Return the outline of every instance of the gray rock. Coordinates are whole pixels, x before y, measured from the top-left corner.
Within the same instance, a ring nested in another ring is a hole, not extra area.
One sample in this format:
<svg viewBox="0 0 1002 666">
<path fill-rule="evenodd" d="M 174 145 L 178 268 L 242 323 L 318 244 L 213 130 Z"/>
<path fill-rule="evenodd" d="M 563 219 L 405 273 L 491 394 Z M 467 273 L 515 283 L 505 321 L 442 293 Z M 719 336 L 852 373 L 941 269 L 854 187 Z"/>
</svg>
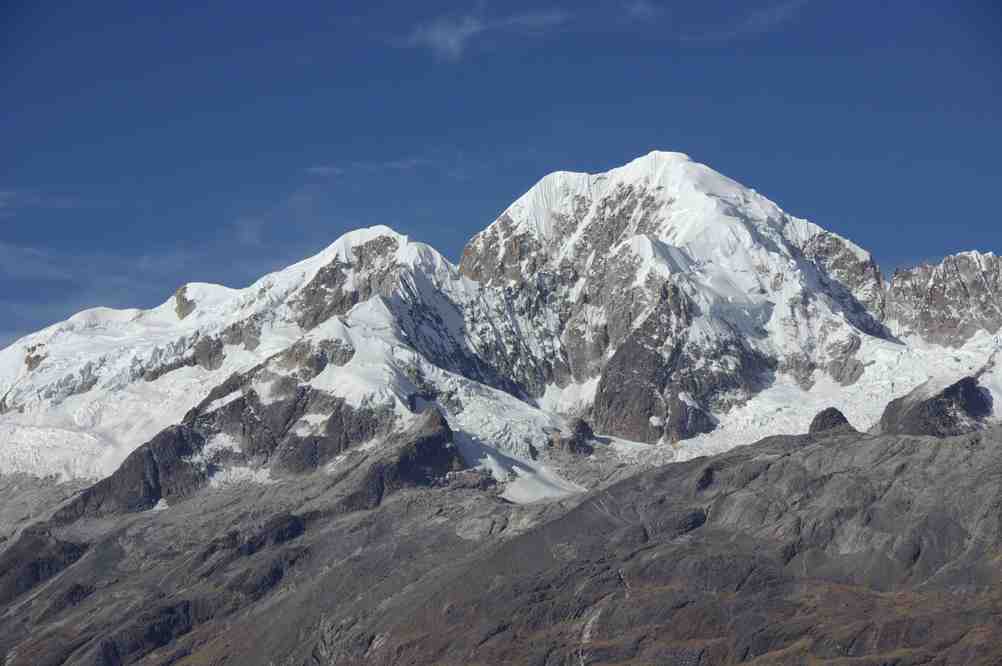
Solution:
<svg viewBox="0 0 1002 666">
<path fill-rule="evenodd" d="M 190 496 L 204 484 L 206 477 L 203 470 L 188 460 L 204 446 L 204 437 L 186 424 L 165 429 L 150 441 L 133 451 L 113 474 L 83 491 L 55 512 L 52 520 L 57 526 L 73 522 L 85 516 L 102 516 L 149 510 L 161 500 L 174 501 Z"/>
<path fill-rule="evenodd" d="M 87 545 L 61 540 L 54 536 L 51 531 L 43 527 L 32 527 L 21 532 L 18 538 L 5 548 L 0 555 L 0 608 L 14 599 L 53 577 L 77 561 L 87 549 Z"/>
<path fill-rule="evenodd" d="M 582 418 L 578 417 L 571 420 L 568 424 L 569 432 L 555 431 L 550 435 L 550 445 L 556 449 L 567 453 L 588 455 L 593 453 L 594 433 L 590 425 Z"/>
<path fill-rule="evenodd" d="M 883 337 L 887 334 L 881 323 L 885 318 L 886 299 L 883 278 L 876 262 L 872 257 L 860 258 L 849 246 L 845 240 L 830 232 L 822 232 L 815 235 L 801 248 L 805 256 L 815 262 L 823 277 L 823 282 L 861 330 Z"/>
<path fill-rule="evenodd" d="M 294 305 L 298 312 L 297 321 L 304 328 L 308 330 L 336 315 L 343 315 L 355 305 L 375 295 L 389 296 L 398 286 L 399 268 L 392 259 L 398 245 L 397 239 L 387 236 L 373 239 L 353 249 L 353 261 L 344 264 L 339 258 L 321 268 L 315 276 L 301 291 Z M 348 270 L 353 272 L 353 288 L 348 289 Z"/>
<path fill-rule="evenodd" d="M 224 347 L 222 340 L 205 336 L 199 338 L 194 347 L 193 358 L 196 364 L 207 370 L 216 370 L 220 368 L 225 358 Z"/>
<path fill-rule="evenodd" d="M 222 333 L 221 338 L 224 343 L 228 345 L 242 345 L 247 351 L 252 351 L 256 349 L 260 343 L 261 327 L 260 317 L 254 316 L 240 322 L 237 322 L 227 327 Z"/>
<path fill-rule="evenodd" d="M 866 364 L 856 356 L 861 348 L 861 338 L 857 335 L 851 335 L 848 341 L 831 345 L 829 351 L 833 357 L 829 362 L 826 369 L 829 375 L 842 386 L 850 386 L 856 383 L 865 371 Z"/>
<path fill-rule="evenodd" d="M 886 319 L 903 333 L 918 335 L 928 342 L 955 347 L 960 346 L 981 329 L 993 334 L 1002 328 L 1002 258 L 989 253 L 968 252 L 947 257 L 937 265 L 924 264 L 914 268 L 896 271 L 890 283 L 887 295 Z"/>
<path fill-rule="evenodd" d="M 845 432 L 847 431 L 856 432 L 844 415 L 837 408 L 831 407 L 818 413 L 813 419 L 809 427 L 809 435 L 816 435 L 826 434 L 832 432 Z"/>
<path fill-rule="evenodd" d="M 24 362 L 28 372 L 34 371 L 44 361 L 47 356 L 44 345 L 40 343 L 28 346 L 25 351 L 25 357 Z"/>
<path fill-rule="evenodd" d="M 597 387 L 592 418 L 598 430 L 633 440 L 653 443 L 665 438 L 673 442 L 712 430 L 717 422 L 704 406 L 713 405 L 723 410 L 729 407 L 727 396 L 740 395 L 749 396 L 761 389 L 770 378 L 771 360 L 746 347 L 738 337 L 721 340 L 718 346 L 708 348 L 688 343 L 689 327 L 698 310 L 681 288 L 667 282 L 662 289 L 660 303 L 648 318 L 626 339 L 606 365 Z"/>
<path fill-rule="evenodd" d="M 984 420 L 991 415 L 993 407 L 991 393 L 980 385 L 975 377 L 967 377 L 930 396 L 927 384 L 920 386 L 907 395 L 891 402 L 884 411 L 879 424 L 881 432 L 892 434 L 913 435 L 928 435 L 938 437 L 956 436 L 982 429 L 985 425 Z"/>
<path fill-rule="evenodd" d="M 174 297 L 174 309 L 178 319 L 183 320 L 195 310 L 196 306 L 195 302 L 187 297 L 187 285 L 183 285 L 176 290 Z"/>
</svg>

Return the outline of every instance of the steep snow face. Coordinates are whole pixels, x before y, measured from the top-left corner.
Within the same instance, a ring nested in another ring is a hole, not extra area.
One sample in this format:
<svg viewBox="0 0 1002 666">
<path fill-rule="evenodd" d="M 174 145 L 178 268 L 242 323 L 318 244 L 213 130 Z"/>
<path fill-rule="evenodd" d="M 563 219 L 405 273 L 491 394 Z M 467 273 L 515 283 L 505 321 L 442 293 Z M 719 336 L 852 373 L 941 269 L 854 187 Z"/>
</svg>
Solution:
<svg viewBox="0 0 1002 666">
<path fill-rule="evenodd" d="M 485 334 L 494 336 L 484 346 L 499 351 L 492 360 L 529 395 L 538 398 L 595 382 L 594 413 L 598 427 L 618 436 L 647 441 L 676 440 L 713 427 L 715 416 L 741 403 L 770 383 L 775 372 L 789 375 L 806 388 L 825 372 L 847 382 L 855 371 L 850 361 L 862 335 L 887 337 L 879 321 L 883 307 L 882 279 L 871 257 L 863 249 L 802 219 L 789 216 L 768 199 L 680 153 L 655 152 L 601 175 L 558 172 L 544 178 L 466 246 L 461 266 L 463 274 L 484 285 L 481 320 L 509 318 L 519 339 L 501 327 Z"/>
</svg>

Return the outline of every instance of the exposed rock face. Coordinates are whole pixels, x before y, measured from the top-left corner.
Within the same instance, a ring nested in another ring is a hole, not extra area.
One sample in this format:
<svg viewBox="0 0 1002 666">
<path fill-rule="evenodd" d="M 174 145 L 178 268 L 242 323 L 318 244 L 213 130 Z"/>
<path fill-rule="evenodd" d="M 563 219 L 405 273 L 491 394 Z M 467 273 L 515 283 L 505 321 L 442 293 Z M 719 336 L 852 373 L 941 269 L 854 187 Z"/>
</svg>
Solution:
<svg viewBox="0 0 1002 666">
<path fill-rule="evenodd" d="M 428 486 L 439 480 L 444 480 L 448 473 L 460 470 L 464 466 L 456 448 L 452 443 L 453 433 L 441 413 L 436 410 L 429 410 L 422 415 L 417 422 L 404 432 L 393 436 L 388 443 L 389 456 L 373 465 L 367 478 L 366 487 L 367 497 L 371 498 L 366 506 L 370 508 L 378 505 L 383 496 L 407 486 Z"/>
<path fill-rule="evenodd" d="M 58 539 L 48 530 L 42 527 L 32 527 L 23 531 L 18 539 L 0 553 L 0 609 L 14 599 L 53 577 L 77 561 L 86 552 L 87 546 Z"/>
<path fill-rule="evenodd" d="M 992 414 L 993 407 L 991 393 L 979 385 L 977 378 L 967 377 L 935 393 L 928 384 L 921 386 L 902 398 L 898 398 L 889 404 L 880 420 L 880 430 L 886 433 L 944 437 L 960 435 L 984 428 L 984 419 Z"/>
<path fill-rule="evenodd" d="M 350 257 L 339 257 L 321 269 L 299 295 L 296 304 L 299 314 L 299 324 L 308 331 L 333 316 L 345 314 L 351 307 L 375 294 L 390 295 L 398 285 L 399 268 L 394 261 L 394 252 L 398 247 L 397 239 L 386 236 L 371 240 L 353 248 Z"/>
<path fill-rule="evenodd" d="M 342 366 L 350 361 L 355 352 L 354 347 L 340 339 L 315 341 L 301 339 L 279 355 L 280 361 L 284 367 L 293 371 L 297 377 L 305 381 L 318 375 L 331 363 L 337 366 Z"/>
<path fill-rule="evenodd" d="M 877 335 L 885 334 L 880 323 L 885 318 L 885 294 L 883 278 L 875 261 L 870 255 L 862 255 L 846 240 L 829 232 L 821 232 L 809 239 L 801 248 L 805 256 L 815 262 L 825 284 L 848 311 L 852 312 L 865 331 Z"/>
<path fill-rule="evenodd" d="M 177 289 L 174 295 L 174 310 L 179 320 L 183 320 L 195 310 L 196 303 L 187 297 L 187 285 L 183 285 Z"/>
<path fill-rule="evenodd" d="M 826 369 L 829 375 L 842 386 L 850 386 L 856 383 L 865 371 L 865 363 L 857 357 L 861 344 L 861 338 L 857 335 L 853 335 L 846 341 L 833 343 L 829 350 L 831 359 Z"/>
<path fill-rule="evenodd" d="M 225 385 L 229 392 L 207 401 L 187 415 L 185 420 L 208 440 L 219 438 L 236 443 L 235 449 L 224 448 L 211 454 L 207 462 L 212 464 L 218 455 L 224 460 L 266 463 L 277 472 L 301 473 L 317 469 L 351 447 L 390 433 L 395 425 L 394 413 L 378 406 L 353 407 L 344 400 L 301 385 L 291 378 L 270 375 L 264 369 L 254 376 L 270 377 L 274 393 L 265 401 L 252 387 L 252 377 L 237 377 Z M 297 426 L 304 420 L 314 419 L 314 425 L 307 430 Z M 224 404 L 210 411 L 203 411 L 222 398 Z"/>
<path fill-rule="evenodd" d="M 162 499 L 172 501 L 189 496 L 205 482 L 205 473 L 188 460 L 204 446 L 204 438 L 188 426 L 181 425 L 167 429 L 152 440 L 132 453 L 115 473 L 87 489 L 57 511 L 54 517 L 55 524 L 73 522 L 83 516 L 99 516 L 148 510 Z"/>
<path fill-rule="evenodd" d="M 24 361 L 26 369 L 30 372 L 36 369 L 44 360 L 46 356 L 43 344 L 30 345 L 26 350 Z"/>
<path fill-rule="evenodd" d="M 593 450 L 592 446 L 594 435 L 592 428 L 588 422 L 581 418 L 573 418 L 569 424 L 569 432 L 555 431 L 551 434 L 550 444 L 558 450 L 574 454 L 590 454 Z"/>
<path fill-rule="evenodd" d="M 263 317 L 259 316 L 253 316 L 245 320 L 233 323 L 224 330 L 221 336 L 222 342 L 228 345 L 241 345 L 246 351 L 255 351 L 260 343 L 262 321 Z"/>
<path fill-rule="evenodd" d="M 968 252 L 946 257 L 938 266 L 925 264 L 914 268 L 896 271 L 889 286 L 886 313 L 887 320 L 903 334 L 914 334 L 929 342 L 955 347 L 964 343 L 981 329 L 993 334 L 1002 328 L 1002 259 L 992 253 Z"/>
<path fill-rule="evenodd" d="M 819 435 L 834 432 L 855 431 L 842 412 L 832 406 L 822 411 L 815 416 L 810 425 L 809 430 L 809 435 Z"/>
</svg>

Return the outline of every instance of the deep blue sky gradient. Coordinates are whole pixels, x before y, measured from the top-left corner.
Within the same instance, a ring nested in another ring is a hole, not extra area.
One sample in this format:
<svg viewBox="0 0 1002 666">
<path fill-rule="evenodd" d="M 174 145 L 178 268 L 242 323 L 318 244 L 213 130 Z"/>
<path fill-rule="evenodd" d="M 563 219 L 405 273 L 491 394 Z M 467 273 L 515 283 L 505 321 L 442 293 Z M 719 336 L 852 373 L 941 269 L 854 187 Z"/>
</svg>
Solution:
<svg viewBox="0 0 1002 666">
<path fill-rule="evenodd" d="M 0 10 L 0 344 L 93 305 L 151 307 L 189 280 L 240 286 L 318 250 L 352 227 L 386 223 L 457 258 L 466 240 L 548 171 L 609 169 L 655 148 L 682 151 L 770 197 L 786 210 L 853 239 L 873 252 L 885 270 L 972 248 L 1002 252 L 1002 11 L 992 2 L 945 2 L 812 0 L 560 2 L 198 2 L 142 3 L 114 0 L 60 7 L 13 0 Z"/>
</svg>

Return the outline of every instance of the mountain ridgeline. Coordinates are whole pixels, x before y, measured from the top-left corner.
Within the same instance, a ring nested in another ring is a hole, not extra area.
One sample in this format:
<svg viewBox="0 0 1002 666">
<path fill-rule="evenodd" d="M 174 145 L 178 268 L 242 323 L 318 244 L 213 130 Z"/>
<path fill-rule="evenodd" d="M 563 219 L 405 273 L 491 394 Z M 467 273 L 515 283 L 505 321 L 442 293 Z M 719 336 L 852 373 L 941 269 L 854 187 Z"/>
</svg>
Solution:
<svg viewBox="0 0 1002 666">
<path fill-rule="evenodd" d="M 994 254 L 971 252 L 945 258 L 941 264 L 899 271 L 886 283 L 871 255 L 847 239 L 786 213 L 759 194 L 678 153 L 655 152 L 603 174 L 550 173 L 469 242 L 457 267 L 431 248 L 381 226 L 349 233 L 318 255 L 238 291 L 201 283 L 182 286 L 171 300 L 155 310 L 90 310 L 21 340 L 0 353 L 0 413 L 12 440 L 31 446 L 29 427 L 58 427 L 69 448 L 103 459 L 101 470 L 55 450 L 41 462 L 78 476 L 108 473 L 136 445 L 181 418 L 233 374 L 274 377 L 289 395 L 329 364 L 340 367 L 342 376 L 312 390 L 400 416 L 415 399 L 460 392 L 471 383 L 515 397 L 551 428 L 554 416 L 585 416 L 597 432 L 637 442 L 673 444 L 717 429 L 730 412 L 781 380 L 791 380 L 808 393 L 821 380 L 844 388 L 885 371 L 874 358 L 920 343 L 958 350 L 1002 327 L 1002 262 Z M 525 432 L 498 444 L 511 453 L 526 454 Z M 107 412 L 110 400 L 132 409 L 129 425 Z M 33 472 L 29 462 L 11 457 L 7 469 Z M 917 372 L 895 391 L 910 389 L 925 379 Z M 489 442 L 492 432 L 474 432 Z"/>
</svg>

